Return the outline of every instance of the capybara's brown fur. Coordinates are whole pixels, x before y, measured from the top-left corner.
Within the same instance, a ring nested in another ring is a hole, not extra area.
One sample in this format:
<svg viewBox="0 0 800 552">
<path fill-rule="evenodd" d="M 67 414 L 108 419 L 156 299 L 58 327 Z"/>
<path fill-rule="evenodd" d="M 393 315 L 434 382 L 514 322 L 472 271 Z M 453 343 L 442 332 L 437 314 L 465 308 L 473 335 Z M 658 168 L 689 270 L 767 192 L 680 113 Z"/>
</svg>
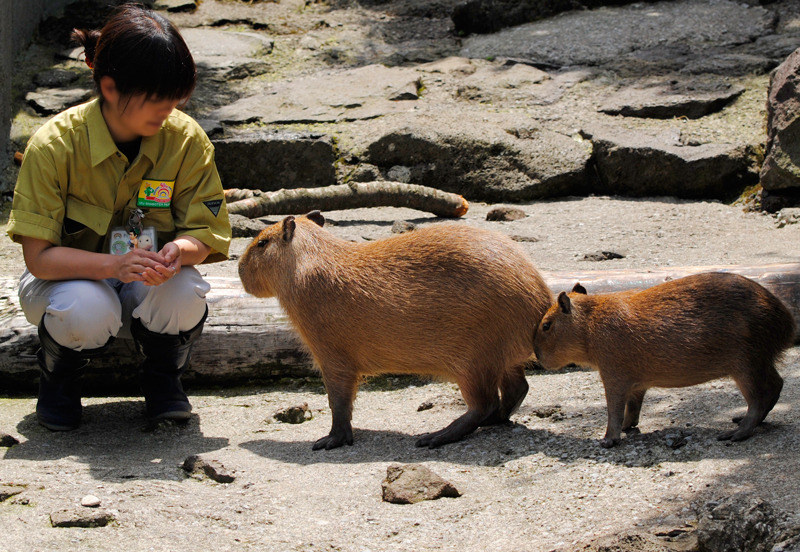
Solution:
<svg viewBox="0 0 800 552">
<path fill-rule="evenodd" d="M 711 272 L 694 275 L 667 282 L 641 291 L 590 295 L 578 284 L 570 294 L 562 292 L 541 321 L 535 340 L 535 351 L 538 361 L 547 369 L 556 369 L 572 363 L 597 369 L 604 385 L 608 412 L 608 426 L 602 445 L 609 448 L 620 441 L 620 433 L 637 427 L 642 402 L 647 389 L 653 387 L 685 387 L 728 376 L 734 380 L 747 402 L 748 410 L 736 429 L 719 434 L 719 440 L 742 440 L 750 437 L 778 400 L 784 382 L 775 369 L 775 363 L 795 339 L 795 321 L 781 301 L 766 289 L 750 279 L 730 273 Z"/>
<path fill-rule="evenodd" d="M 322 227 L 325 219 L 316 211 L 302 217 L 289 217 L 261 231 L 239 260 L 239 274 L 245 290 L 256 297 L 276 296 L 313 356 L 323 376 L 333 417 L 330 434 L 314 443 L 314 449 L 328 449 L 352 443 L 351 413 L 360 377 L 384 373 L 425 374 L 457 382 L 469 410 L 444 429 L 421 436 L 416 445 L 434 447 L 460 439 L 480 426 L 506 422 L 528 392 L 523 365 L 533 353 L 533 339 L 540 320 L 553 300 L 551 292 L 523 250 L 505 235 L 457 224 L 438 224 L 373 242 L 355 243 L 340 239 Z"/>
</svg>

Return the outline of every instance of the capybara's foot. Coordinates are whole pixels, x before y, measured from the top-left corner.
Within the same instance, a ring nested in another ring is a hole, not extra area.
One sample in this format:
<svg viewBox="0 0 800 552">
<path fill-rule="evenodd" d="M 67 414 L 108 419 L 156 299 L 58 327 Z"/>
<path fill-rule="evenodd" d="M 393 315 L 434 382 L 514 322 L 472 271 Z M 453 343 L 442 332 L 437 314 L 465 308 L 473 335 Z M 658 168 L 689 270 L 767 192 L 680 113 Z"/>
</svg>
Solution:
<svg viewBox="0 0 800 552">
<path fill-rule="evenodd" d="M 753 435 L 753 431 L 748 431 L 740 429 L 726 431 L 717 435 L 717 440 L 723 441 L 726 440 L 735 441 L 742 441 L 747 439 Z"/>
<path fill-rule="evenodd" d="M 482 414 L 477 410 L 468 410 L 467 412 L 455 420 L 449 425 L 441 430 L 424 435 L 416 441 L 416 447 L 428 447 L 432 449 L 450 443 L 459 441 L 465 436 L 476 430 L 479 426 L 481 421 L 487 418 L 486 414 Z"/>
<path fill-rule="evenodd" d="M 509 424 L 511 419 L 507 416 L 504 416 L 499 409 L 496 410 L 480 423 L 480 426 L 485 427 L 491 426 Z"/>
<path fill-rule="evenodd" d="M 448 435 L 447 428 L 439 431 L 426 434 L 417 439 L 415 443 L 415 447 L 427 447 L 432 449 L 437 448 L 440 446 L 460 440 L 463 436 L 455 438 L 451 435 Z"/>
<path fill-rule="evenodd" d="M 614 438 L 604 437 L 604 438 L 600 440 L 600 445 L 604 448 L 611 448 L 619 444 L 620 444 L 621 440 L 618 438 Z"/>
<path fill-rule="evenodd" d="M 313 445 L 312 450 L 318 450 L 323 449 L 328 450 L 340 447 L 345 444 L 352 445 L 353 443 L 352 431 L 348 432 L 336 432 L 332 431 L 329 435 L 318 440 Z"/>
<path fill-rule="evenodd" d="M 633 427 L 623 428 L 623 431 L 628 435 L 633 435 L 640 434 L 641 432 L 639 428 L 635 426 L 631 426 Z"/>
</svg>

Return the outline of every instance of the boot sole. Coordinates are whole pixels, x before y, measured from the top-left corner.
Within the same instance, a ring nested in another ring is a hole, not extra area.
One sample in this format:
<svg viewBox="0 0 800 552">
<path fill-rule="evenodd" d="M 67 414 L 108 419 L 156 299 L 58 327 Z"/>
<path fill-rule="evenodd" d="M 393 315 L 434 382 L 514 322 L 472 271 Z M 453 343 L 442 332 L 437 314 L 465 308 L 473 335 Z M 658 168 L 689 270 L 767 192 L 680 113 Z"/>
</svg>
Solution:
<svg viewBox="0 0 800 552">
<path fill-rule="evenodd" d="M 80 424 L 68 425 L 63 424 L 48 422 L 41 419 L 37 419 L 39 424 L 47 429 L 55 432 L 59 432 L 72 431 L 78 428 Z"/>
</svg>

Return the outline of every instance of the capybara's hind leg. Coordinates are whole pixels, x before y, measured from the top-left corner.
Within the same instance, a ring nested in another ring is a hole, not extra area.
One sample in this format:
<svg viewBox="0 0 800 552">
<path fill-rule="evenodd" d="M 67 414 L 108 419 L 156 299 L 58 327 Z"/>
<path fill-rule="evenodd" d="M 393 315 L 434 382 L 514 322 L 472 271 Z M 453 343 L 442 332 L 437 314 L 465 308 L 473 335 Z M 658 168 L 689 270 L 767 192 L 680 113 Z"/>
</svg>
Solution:
<svg viewBox="0 0 800 552">
<path fill-rule="evenodd" d="M 323 379 L 328 395 L 328 400 L 332 413 L 332 425 L 329 435 L 316 441 L 313 446 L 313 450 L 338 448 L 345 444 L 353 445 L 353 436 L 351 422 L 353 404 L 357 389 L 357 378 L 347 370 L 327 370 L 323 368 Z"/>
<path fill-rule="evenodd" d="M 718 435 L 718 440 L 726 440 L 739 441 L 747 439 L 753 434 L 755 429 L 767 416 L 779 399 L 783 384 L 783 380 L 771 363 L 761 370 L 754 370 L 745 377 L 734 378 L 747 403 L 748 407 L 747 414 L 743 418 L 734 419 L 739 425 L 737 429 L 724 432 Z"/>
<path fill-rule="evenodd" d="M 500 407 L 479 425 L 486 426 L 503 424 L 509 421 L 511 415 L 517 410 L 527 394 L 529 386 L 525 376 L 525 372 L 524 365 L 519 365 L 511 368 L 504 373 L 500 385 Z"/>
<path fill-rule="evenodd" d="M 625 411 L 629 392 L 627 386 L 616 382 L 611 385 L 604 381 L 606 399 L 607 403 L 608 417 L 607 431 L 604 437 L 600 442 L 601 446 L 605 448 L 610 448 L 620 443 L 621 432 L 625 415 Z"/>
<path fill-rule="evenodd" d="M 416 441 L 416 446 L 421 447 L 437 448 L 442 445 L 458 441 L 478 428 L 485 420 L 493 415 L 501 407 L 497 392 L 497 384 L 489 384 L 477 385 L 466 378 L 460 379 L 458 383 L 468 408 L 467 412 L 455 420 L 444 429 L 424 435 Z"/>
<path fill-rule="evenodd" d="M 646 393 L 647 389 L 638 389 L 630 392 L 626 402 L 624 419 L 622 425 L 622 431 L 630 433 L 633 431 L 638 431 L 637 428 L 639 422 L 641 409 L 644 397 Z"/>
</svg>

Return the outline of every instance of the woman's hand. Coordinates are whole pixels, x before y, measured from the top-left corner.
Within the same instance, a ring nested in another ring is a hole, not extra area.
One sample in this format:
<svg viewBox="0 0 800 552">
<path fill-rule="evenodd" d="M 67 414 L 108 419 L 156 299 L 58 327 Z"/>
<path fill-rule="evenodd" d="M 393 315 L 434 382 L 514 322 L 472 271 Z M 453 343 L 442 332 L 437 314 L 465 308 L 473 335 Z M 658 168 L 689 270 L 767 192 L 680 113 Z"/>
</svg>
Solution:
<svg viewBox="0 0 800 552">
<path fill-rule="evenodd" d="M 142 273 L 142 280 L 146 285 L 155 286 L 163 284 L 170 279 L 180 271 L 182 252 L 178 244 L 174 242 L 167 242 L 158 254 L 163 260 L 158 264 L 146 267 Z"/>
<path fill-rule="evenodd" d="M 162 252 L 157 253 L 137 248 L 135 248 L 125 254 L 115 257 L 116 261 L 115 275 L 113 277 L 124 283 L 128 283 L 136 281 L 141 281 L 148 285 L 158 285 L 169 279 L 154 276 L 160 270 L 164 270 L 167 262 Z"/>
</svg>

